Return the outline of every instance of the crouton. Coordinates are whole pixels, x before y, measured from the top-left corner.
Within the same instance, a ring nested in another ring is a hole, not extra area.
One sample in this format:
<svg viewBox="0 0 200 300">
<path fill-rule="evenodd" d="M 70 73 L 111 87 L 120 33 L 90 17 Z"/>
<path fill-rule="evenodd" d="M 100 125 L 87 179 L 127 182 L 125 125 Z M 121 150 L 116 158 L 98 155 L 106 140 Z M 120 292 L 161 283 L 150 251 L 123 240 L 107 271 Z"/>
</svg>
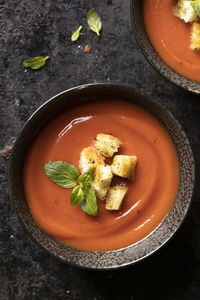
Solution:
<svg viewBox="0 0 200 300">
<path fill-rule="evenodd" d="M 185 23 L 197 21 L 198 19 L 197 15 L 196 14 L 190 3 L 192 1 L 190 0 L 178 0 L 178 1 L 175 7 L 174 12 L 175 16 L 179 18 L 185 22 Z"/>
<path fill-rule="evenodd" d="M 120 155 L 116 155 L 113 160 L 112 169 L 113 174 L 118 175 L 118 176 L 130 179 L 133 179 L 135 175 L 135 169 L 137 161 L 137 157 L 136 156 Z"/>
<path fill-rule="evenodd" d="M 94 145 L 101 153 L 104 157 L 112 157 L 115 152 L 117 152 L 119 147 L 122 143 L 118 138 L 108 134 L 101 134 L 101 133 L 96 136 Z"/>
<path fill-rule="evenodd" d="M 98 199 L 104 201 L 108 191 L 113 175 L 111 170 L 111 166 L 107 165 L 98 165 L 95 170 L 94 175 L 94 180 L 92 184 L 93 188 Z"/>
<path fill-rule="evenodd" d="M 89 171 L 92 173 L 93 173 L 97 165 L 104 164 L 104 158 L 100 153 L 98 150 L 93 147 L 87 147 L 89 148 L 84 148 L 81 152 L 80 156 L 79 165 L 82 174 L 83 173 Z"/>
<path fill-rule="evenodd" d="M 108 192 L 106 199 L 106 209 L 109 210 L 119 210 L 126 193 L 128 189 L 126 186 L 122 186 L 119 185 L 115 186 L 114 186 L 109 189 Z"/>
<path fill-rule="evenodd" d="M 192 25 L 191 36 L 191 40 L 190 49 L 195 50 L 200 50 L 200 24 L 195 22 Z"/>
</svg>

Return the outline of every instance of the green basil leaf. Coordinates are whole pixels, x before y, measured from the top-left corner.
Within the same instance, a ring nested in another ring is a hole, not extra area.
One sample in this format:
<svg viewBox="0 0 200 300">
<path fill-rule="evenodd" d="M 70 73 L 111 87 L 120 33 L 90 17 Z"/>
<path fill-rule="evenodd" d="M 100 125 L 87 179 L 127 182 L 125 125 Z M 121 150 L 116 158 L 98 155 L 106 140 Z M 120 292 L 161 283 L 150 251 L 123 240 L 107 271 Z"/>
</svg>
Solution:
<svg viewBox="0 0 200 300">
<path fill-rule="evenodd" d="M 53 161 L 55 162 L 50 162 L 44 165 L 44 169 L 47 176 L 55 183 L 60 186 L 65 188 L 69 188 L 73 187 L 77 184 L 77 180 L 80 175 L 80 174 L 77 168 L 74 166 L 68 163 L 61 161 Z"/>
<path fill-rule="evenodd" d="M 72 192 L 70 200 L 71 205 L 74 206 L 74 205 L 79 204 L 83 201 L 84 197 L 84 192 L 82 188 L 78 185 L 76 186 L 75 186 Z"/>
<path fill-rule="evenodd" d="M 98 14 L 92 9 L 90 9 L 87 14 L 87 21 L 89 26 L 91 30 L 95 32 L 98 36 L 100 35 L 100 31 L 102 27 L 102 23 L 100 18 Z"/>
<path fill-rule="evenodd" d="M 200 0 L 195 0 L 197 1 L 191 1 L 190 4 L 194 10 L 197 16 L 200 17 Z"/>
<path fill-rule="evenodd" d="M 79 176 L 78 181 L 82 186 L 86 187 L 90 187 L 93 179 L 93 177 L 91 173 L 92 172 L 87 171 L 89 172 L 86 172 Z"/>
<path fill-rule="evenodd" d="M 71 41 L 74 42 L 78 40 L 80 33 L 81 29 L 82 31 L 82 26 L 81 26 L 72 34 L 71 39 Z"/>
<path fill-rule="evenodd" d="M 83 211 L 90 215 L 95 216 L 96 216 L 98 211 L 98 207 L 96 198 L 94 190 L 90 187 L 85 190 L 85 195 L 84 199 L 81 204 L 81 207 Z"/>
<path fill-rule="evenodd" d="M 42 57 L 44 56 L 40 56 L 26 60 L 23 61 L 23 66 L 26 68 L 30 68 L 36 70 L 40 69 L 41 68 L 45 65 L 46 61 L 49 57 L 50 56 Z"/>
</svg>

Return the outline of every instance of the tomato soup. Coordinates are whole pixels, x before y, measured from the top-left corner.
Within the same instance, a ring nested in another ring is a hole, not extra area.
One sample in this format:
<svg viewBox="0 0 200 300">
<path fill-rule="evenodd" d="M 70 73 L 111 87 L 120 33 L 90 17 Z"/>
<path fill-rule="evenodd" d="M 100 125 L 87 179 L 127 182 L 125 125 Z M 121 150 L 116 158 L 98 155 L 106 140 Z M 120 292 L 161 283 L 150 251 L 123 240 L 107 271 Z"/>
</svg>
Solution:
<svg viewBox="0 0 200 300">
<path fill-rule="evenodd" d="M 173 69 L 179 73 L 187 78 L 191 79 L 195 81 L 200 82 L 200 51 L 194 51 L 190 49 L 190 43 L 191 25 L 190 23 L 186 23 L 178 18 L 173 14 L 173 9 L 177 2 L 176 0 L 143 0 L 143 13 L 146 30 L 150 40 L 153 46 L 163 60 Z"/>
<path fill-rule="evenodd" d="M 139 107 L 127 102 L 106 100 L 100 102 L 88 103 L 73 107 L 58 114 L 42 127 L 32 143 L 25 163 L 24 176 L 25 193 L 31 214 L 39 227 L 60 241 L 76 248 L 91 251 L 104 251 L 117 249 L 125 247 L 142 239 L 154 230 L 167 214 L 176 197 L 179 181 L 179 165 L 176 151 L 171 138 L 163 127 L 151 114 Z M 104 202 L 98 202 L 98 216 L 87 215 L 79 206 L 70 206 L 70 197 L 72 190 L 60 187 L 51 181 L 44 172 L 44 164 L 50 161 L 65 161 L 78 167 L 80 154 L 83 148 L 88 147 L 98 133 L 104 133 L 111 134 L 119 138 L 123 143 L 120 147 L 119 154 L 136 155 L 138 159 L 134 181 L 127 180 L 128 191 L 123 201 L 120 211 L 106 211 Z"/>
</svg>

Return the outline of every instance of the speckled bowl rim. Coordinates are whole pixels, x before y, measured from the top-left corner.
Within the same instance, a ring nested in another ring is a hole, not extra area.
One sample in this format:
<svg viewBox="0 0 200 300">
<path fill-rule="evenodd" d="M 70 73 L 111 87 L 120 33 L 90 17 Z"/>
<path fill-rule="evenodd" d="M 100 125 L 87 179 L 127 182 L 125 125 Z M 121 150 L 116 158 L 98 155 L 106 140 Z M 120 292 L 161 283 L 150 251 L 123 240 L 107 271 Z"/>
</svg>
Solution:
<svg viewBox="0 0 200 300">
<path fill-rule="evenodd" d="M 138 13 L 138 10 L 141 10 L 141 8 L 136 8 L 136 5 L 142 5 L 143 0 L 130 0 L 130 12 L 132 24 L 134 35 L 139 46 L 143 54 L 147 60 L 154 68 L 154 69 L 166 79 L 176 86 L 185 90 L 196 94 L 200 94 L 200 83 L 189 79 L 178 73 L 167 65 L 160 57 L 159 55 L 152 45 L 150 41 L 146 32 L 143 20 L 142 13 Z"/>
<path fill-rule="evenodd" d="M 38 245 L 63 262 L 89 269 L 108 270 L 128 266 L 148 257 L 162 247 L 174 234 L 183 222 L 190 205 L 194 188 L 194 160 L 190 144 L 182 128 L 169 111 L 156 101 L 150 97 L 130 87 L 122 86 L 123 85 L 95 83 L 75 87 L 62 92 L 53 97 L 38 108 L 28 120 L 17 139 L 13 149 L 9 165 L 9 192 L 16 214 L 24 227 L 31 237 Z M 183 170 L 187 167 L 187 176 L 184 177 L 184 183 L 181 176 L 179 190 L 175 201 L 167 215 L 154 231 L 142 240 L 125 248 L 104 252 L 92 252 L 75 249 L 65 245 L 61 244 L 38 227 L 35 223 L 30 213 L 27 205 L 23 187 L 23 175 L 16 176 L 16 170 L 21 169 L 21 174 L 23 169 L 22 163 L 26 152 L 31 144 L 34 137 L 26 137 L 31 129 L 36 134 L 38 129 L 56 112 L 55 107 L 59 111 L 67 107 L 65 97 L 71 97 L 76 101 L 71 104 L 87 101 L 90 97 L 94 96 L 97 92 L 101 94 L 101 98 L 105 95 L 140 105 L 154 115 L 163 124 L 165 128 L 170 124 L 170 130 L 168 130 L 174 141 L 177 151 L 180 163 L 180 169 Z M 176 128 L 179 134 L 178 141 L 174 140 L 173 133 Z M 47 118 L 44 113 L 49 107 L 54 109 Z M 183 143 L 184 149 L 177 148 L 177 142 Z M 42 122 L 37 129 L 33 128 L 38 121 Z M 28 145 L 24 146 L 24 137 L 29 141 Z"/>
</svg>

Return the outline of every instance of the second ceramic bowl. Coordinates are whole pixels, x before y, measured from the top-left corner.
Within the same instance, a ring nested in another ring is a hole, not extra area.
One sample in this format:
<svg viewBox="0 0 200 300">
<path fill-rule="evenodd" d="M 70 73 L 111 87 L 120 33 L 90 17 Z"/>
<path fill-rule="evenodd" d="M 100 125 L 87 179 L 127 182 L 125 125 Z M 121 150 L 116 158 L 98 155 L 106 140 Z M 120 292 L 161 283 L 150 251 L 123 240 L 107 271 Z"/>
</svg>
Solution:
<svg viewBox="0 0 200 300">
<path fill-rule="evenodd" d="M 141 50 L 146 58 L 155 69 L 164 77 L 172 83 L 179 87 L 180 87 L 188 91 L 193 93 L 200 94 L 200 83 L 186 78 L 169 67 L 160 57 L 153 47 L 150 41 L 146 32 L 143 17 L 143 1 L 139 0 L 130 0 L 130 11 L 132 22 L 134 33 Z"/>
</svg>

